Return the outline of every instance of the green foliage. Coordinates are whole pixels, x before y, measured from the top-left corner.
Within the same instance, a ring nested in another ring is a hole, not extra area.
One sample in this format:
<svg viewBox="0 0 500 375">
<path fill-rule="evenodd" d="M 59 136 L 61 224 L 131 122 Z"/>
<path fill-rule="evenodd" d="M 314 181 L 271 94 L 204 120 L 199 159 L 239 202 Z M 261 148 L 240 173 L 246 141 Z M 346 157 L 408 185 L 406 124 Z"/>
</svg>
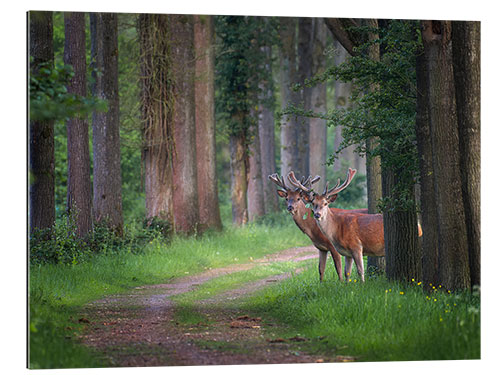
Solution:
<svg viewBox="0 0 500 375">
<path fill-rule="evenodd" d="M 79 238 L 76 233 L 76 226 L 73 219 L 64 214 L 51 229 L 39 230 L 34 232 L 30 237 L 30 265 L 37 265 L 49 264 L 74 265 L 89 262 L 96 254 L 109 255 L 124 252 L 137 254 L 143 251 L 145 245 L 153 241 L 161 241 L 168 244 L 172 233 L 171 224 L 156 218 L 151 222 L 144 221 L 140 225 L 136 222 L 125 225 L 122 237 L 113 232 L 105 222 L 95 224 L 92 232 L 88 238 L 84 239 Z"/>
<path fill-rule="evenodd" d="M 335 154 L 330 157 L 328 164 L 332 164 L 342 149 L 351 145 L 356 145 L 356 151 L 369 157 L 381 156 L 382 169 L 394 171 L 398 178 L 394 190 L 382 203 L 383 208 L 406 208 L 414 204 L 411 188 L 418 178 L 418 158 L 416 146 L 415 124 L 416 112 L 416 57 L 421 43 L 418 37 L 418 22 L 395 20 L 388 22 L 386 26 L 376 29 L 360 28 L 358 33 L 377 32 L 380 38 L 364 44 L 358 48 L 359 55 L 352 57 L 345 63 L 327 69 L 325 73 L 306 82 L 308 86 L 330 79 L 354 83 L 352 97 L 353 109 L 334 109 L 322 114 L 318 114 L 295 107 L 288 108 L 284 114 L 297 114 L 326 119 L 329 126 L 342 126 L 343 141 Z M 375 61 L 369 58 L 367 51 L 370 46 L 380 46 L 381 61 Z M 366 140 L 375 137 L 380 141 L 371 153 L 366 148 Z"/>
<path fill-rule="evenodd" d="M 215 23 L 217 42 L 216 67 L 216 111 L 219 122 L 224 126 L 224 131 L 229 135 L 248 134 L 249 129 L 255 120 L 249 117 L 250 110 L 258 105 L 258 96 L 261 91 L 258 83 L 265 82 L 272 83 L 272 79 L 268 77 L 263 65 L 266 60 L 265 53 L 261 47 L 271 45 L 277 38 L 275 19 L 265 19 L 261 17 L 235 16 L 215 16 Z"/>
<path fill-rule="evenodd" d="M 125 222 L 132 222 L 145 216 L 145 209 L 141 167 L 141 150 L 143 144 L 141 114 L 139 100 L 140 95 L 139 72 L 139 46 L 136 26 L 137 14 L 118 14 L 118 20 L 119 78 L 120 122 L 120 142 L 122 182 L 122 208 Z"/>
<path fill-rule="evenodd" d="M 62 120 L 76 116 L 80 117 L 84 117 L 93 110 L 105 111 L 107 107 L 107 103 L 105 101 L 90 97 L 84 97 L 69 93 L 66 87 L 70 80 L 74 75 L 72 67 L 68 65 L 57 65 L 53 68 L 52 63 L 44 63 L 37 66 L 37 71 L 31 70 L 29 79 L 30 111 L 30 120 L 35 121 L 45 121 Z M 31 65 L 33 65 L 33 58 L 31 61 Z"/>
</svg>

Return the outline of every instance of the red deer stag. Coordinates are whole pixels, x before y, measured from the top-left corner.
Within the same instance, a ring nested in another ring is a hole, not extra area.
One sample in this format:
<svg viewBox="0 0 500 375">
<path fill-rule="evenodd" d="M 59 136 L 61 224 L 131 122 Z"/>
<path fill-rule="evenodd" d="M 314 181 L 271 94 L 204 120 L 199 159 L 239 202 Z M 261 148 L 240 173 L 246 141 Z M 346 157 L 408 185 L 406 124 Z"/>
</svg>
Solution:
<svg viewBox="0 0 500 375">
<path fill-rule="evenodd" d="M 316 223 L 316 221 L 312 216 L 312 210 L 306 207 L 301 198 L 299 189 L 287 187 L 282 176 L 281 179 L 276 173 L 267 177 L 276 184 L 280 188 L 276 191 L 280 197 L 284 198 L 288 211 L 291 215 L 297 226 L 310 238 L 314 245 L 319 251 L 319 271 L 320 281 L 323 280 L 327 256 L 329 251 L 332 257 L 339 279 L 343 281 L 342 274 L 341 257 L 332 244 L 321 231 Z M 304 177 L 300 180 L 303 186 L 310 186 L 321 178 L 318 176 L 311 180 L 311 175 L 306 181 Z M 367 212 L 367 209 L 357 210 L 346 210 L 332 209 L 342 211 L 350 211 Z"/>
<path fill-rule="evenodd" d="M 301 198 L 307 203 L 311 204 L 316 222 L 321 230 L 332 243 L 339 253 L 345 257 L 345 267 L 344 271 L 347 281 L 352 269 L 352 261 L 354 260 L 359 275 L 364 283 L 364 274 L 363 255 L 374 256 L 384 256 L 385 252 L 384 247 L 384 242 L 383 219 L 381 214 L 342 213 L 328 208 L 329 204 L 335 201 L 338 193 L 345 189 L 351 182 L 357 170 L 349 168 L 346 181 L 340 186 L 340 178 L 336 186 L 328 190 L 328 181 L 323 194 L 316 194 L 310 186 L 306 186 L 297 181 L 293 172 L 288 173 L 288 179 L 291 184 L 301 192 Z"/>
</svg>

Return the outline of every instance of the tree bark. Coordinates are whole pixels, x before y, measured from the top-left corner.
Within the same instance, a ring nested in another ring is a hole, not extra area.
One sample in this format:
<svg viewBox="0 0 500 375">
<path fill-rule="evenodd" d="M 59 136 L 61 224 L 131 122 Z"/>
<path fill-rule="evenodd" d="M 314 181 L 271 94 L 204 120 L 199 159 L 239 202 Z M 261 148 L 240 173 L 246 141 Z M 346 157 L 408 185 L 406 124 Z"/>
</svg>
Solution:
<svg viewBox="0 0 500 375">
<path fill-rule="evenodd" d="M 29 121 L 29 168 L 30 172 L 29 191 L 29 213 L 30 233 L 37 229 L 51 229 L 55 222 L 55 167 L 54 144 L 54 125 L 52 121 Z M 30 68 L 30 74 L 37 74 L 40 64 L 48 63 L 52 67 L 54 63 L 53 32 L 52 12 L 41 12 L 35 11 L 29 13 L 29 42 L 30 56 L 34 58 Z"/>
<path fill-rule="evenodd" d="M 277 172 L 275 153 L 274 111 L 270 103 L 273 97 L 273 93 L 271 89 L 271 82 L 261 82 L 259 86 L 261 90 L 261 94 L 258 117 L 258 128 L 260 144 L 261 166 L 261 170 L 263 190 L 263 195 L 265 214 L 275 212 L 279 210 L 278 203 L 278 198 L 272 183 L 269 182 L 268 176 Z M 271 47 L 267 46 L 262 48 L 265 56 L 265 60 L 263 67 L 267 72 L 268 77 L 272 77 L 272 51 Z"/>
<path fill-rule="evenodd" d="M 281 42 L 280 55 L 280 81 L 281 103 L 281 108 L 284 109 L 290 104 L 298 105 L 298 94 L 291 90 L 291 86 L 296 80 L 297 73 L 296 70 L 296 52 L 295 54 L 296 42 L 295 34 L 296 26 L 296 19 L 283 17 L 280 20 L 280 38 Z M 280 165 L 281 174 L 284 175 L 293 170 L 298 174 L 297 145 L 297 129 L 298 125 L 296 116 L 289 116 L 281 119 L 281 131 L 280 135 L 281 141 L 281 167 Z"/>
<path fill-rule="evenodd" d="M 480 285 L 480 223 L 481 219 L 480 210 L 480 101 L 481 94 L 480 85 L 480 58 L 481 54 L 480 47 L 480 22 L 453 21 L 452 26 L 452 40 L 454 75 L 459 137 L 460 163 L 460 168 L 462 180 L 462 189 L 467 229 L 468 247 L 471 279 L 472 285 Z"/>
<path fill-rule="evenodd" d="M 220 214 L 217 184 L 216 165 L 215 113 L 215 107 L 214 66 L 215 62 L 214 43 L 214 22 L 212 16 L 195 16 L 194 32 L 195 38 L 195 50 L 198 54 L 196 58 L 195 88 L 196 136 L 197 175 L 198 191 L 200 231 L 208 229 L 222 230 L 222 225 Z"/>
<path fill-rule="evenodd" d="M 197 232 L 199 217 L 198 192 L 196 160 L 195 109 L 194 76 L 195 71 L 194 58 L 194 20 L 192 15 L 169 15 L 170 50 L 172 54 L 172 73 L 174 99 L 173 104 L 173 144 L 174 152 L 172 157 L 173 165 L 172 179 L 173 183 L 173 202 L 174 226 L 176 233 L 191 234 Z"/>
<path fill-rule="evenodd" d="M 318 181 L 316 188 L 319 191 L 323 191 L 327 173 L 326 168 L 327 146 L 327 131 L 326 120 L 315 118 L 310 118 L 309 143 L 309 173 L 313 176 L 318 175 L 324 178 Z M 326 48 L 326 35 L 327 31 L 322 18 L 313 18 L 313 29 L 312 64 L 311 75 L 316 75 L 324 72 L 326 66 L 326 62 L 324 52 Z M 311 92 L 310 109 L 317 113 L 326 113 L 327 109 L 327 98 L 326 83 L 322 83 L 311 88 Z"/>
<path fill-rule="evenodd" d="M 421 280 L 422 274 L 422 252 L 418 240 L 416 208 L 405 210 L 397 208 L 384 210 L 383 215 L 384 222 L 385 262 L 386 275 L 388 279 L 393 280 L 409 282 L 413 280 Z M 399 175 L 398 171 L 384 169 L 383 174 L 383 193 L 384 197 L 394 197 L 392 192 L 397 183 L 397 180 Z"/>
<path fill-rule="evenodd" d="M 459 138 L 455 100 L 455 93 L 453 73 L 451 41 L 451 21 L 422 21 L 422 33 L 425 51 L 427 55 L 429 78 L 429 112 L 431 124 L 431 137 L 433 156 L 434 190 L 436 195 L 439 241 L 439 270 L 440 282 L 445 288 L 453 290 L 469 288 L 471 283 L 468 253 L 467 230 L 465 223 L 465 215 L 462 197 L 461 183 Z"/>
<path fill-rule="evenodd" d="M 142 157 L 144 165 L 144 177 L 146 216 L 149 222 L 155 217 L 173 224 L 172 159 L 173 151 L 171 146 L 173 134 L 171 116 L 172 84 L 168 79 L 171 66 L 168 41 L 168 24 L 166 15 L 140 14 L 138 21 L 141 61 L 141 109 L 143 121 L 143 134 L 144 144 L 142 152 Z"/>
<path fill-rule="evenodd" d="M 118 71 L 118 44 L 117 15 L 112 13 L 91 13 L 90 17 L 93 76 L 94 83 L 92 87 L 93 96 L 107 101 L 108 109 L 106 113 L 94 111 L 92 119 L 93 135 L 93 197 L 94 219 L 96 223 L 103 222 L 111 229 L 121 235 L 123 230 L 120 153 Z"/>
<path fill-rule="evenodd" d="M 240 226 L 246 224 L 248 221 L 247 196 L 247 162 L 247 152 L 245 143 L 246 139 L 245 134 L 234 135 L 234 134 L 229 137 L 230 148 L 231 187 L 232 215 L 233 224 Z"/>
<path fill-rule="evenodd" d="M 67 204 L 69 215 L 75 223 L 78 237 L 85 238 L 92 229 L 92 193 L 90 175 L 90 162 L 89 145 L 88 124 L 85 118 L 75 117 L 67 121 L 68 149 L 68 177 Z M 87 97 L 86 65 L 85 24 L 85 14 L 77 12 L 64 13 L 65 32 L 64 63 L 73 66 L 74 74 L 68 85 L 68 92 L 82 96 Z"/>
<path fill-rule="evenodd" d="M 429 285 L 438 285 L 439 281 L 438 240 L 438 223 L 435 197 L 434 192 L 434 178 L 432 162 L 432 146 L 430 136 L 430 126 L 428 92 L 428 66 L 425 53 L 421 50 L 417 55 L 416 65 L 417 87 L 417 99 L 416 132 L 417 146 L 419 157 L 420 183 L 420 196 L 422 228 L 423 233 L 422 238 L 422 277 L 424 288 L 429 289 Z"/>
<path fill-rule="evenodd" d="M 263 196 L 263 189 L 262 168 L 259 133 L 255 126 L 251 128 L 251 133 L 254 134 L 253 138 L 249 146 L 248 179 L 248 189 L 247 193 L 248 205 L 248 220 L 253 221 L 259 217 L 263 216 L 265 212 Z M 257 118 L 257 113 L 251 113 L 252 118 Z"/>
</svg>

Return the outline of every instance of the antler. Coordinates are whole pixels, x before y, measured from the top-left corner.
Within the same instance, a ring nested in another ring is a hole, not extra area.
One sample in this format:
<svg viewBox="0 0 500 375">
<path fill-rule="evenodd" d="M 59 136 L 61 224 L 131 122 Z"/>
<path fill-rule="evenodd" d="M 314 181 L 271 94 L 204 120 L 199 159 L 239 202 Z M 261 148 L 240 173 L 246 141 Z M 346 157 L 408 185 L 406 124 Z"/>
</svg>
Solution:
<svg viewBox="0 0 500 375">
<path fill-rule="evenodd" d="M 285 191 L 288 189 L 282 176 L 280 180 L 280 178 L 277 173 L 275 173 L 273 174 L 268 176 L 268 178 Z"/>
<path fill-rule="evenodd" d="M 311 185 L 318 181 L 320 178 L 320 176 L 316 176 L 312 180 L 310 175 L 304 182 L 304 176 L 301 181 L 301 182 L 297 181 L 293 171 L 292 171 L 287 175 L 288 181 L 289 179 L 290 184 L 296 188 L 308 193 L 312 191 L 312 189 Z M 308 187 L 305 186 L 310 186 Z"/>
<path fill-rule="evenodd" d="M 356 173 L 356 169 L 349 168 L 346 179 L 342 185 L 340 185 L 340 179 L 338 179 L 337 183 L 332 189 L 328 190 L 328 181 L 326 184 L 325 190 L 322 195 L 328 195 L 326 196 L 337 194 L 341 191 L 343 190 L 349 185 L 353 178 Z"/>
</svg>

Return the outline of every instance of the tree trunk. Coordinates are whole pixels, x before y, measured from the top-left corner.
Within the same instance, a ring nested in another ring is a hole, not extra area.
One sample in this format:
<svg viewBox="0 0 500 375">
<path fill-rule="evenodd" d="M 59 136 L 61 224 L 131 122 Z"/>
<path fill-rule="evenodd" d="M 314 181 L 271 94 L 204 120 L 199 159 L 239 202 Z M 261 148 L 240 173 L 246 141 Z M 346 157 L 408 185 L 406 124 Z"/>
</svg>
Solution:
<svg viewBox="0 0 500 375">
<path fill-rule="evenodd" d="M 314 38 L 313 29 L 313 19 L 300 17 L 298 21 L 298 82 L 303 86 L 299 92 L 301 105 L 307 110 L 311 110 L 311 100 L 312 88 L 304 85 L 305 81 L 311 78 L 312 74 L 312 59 Z M 297 159 L 298 161 L 296 174 L 306 176 L 310 175 L 309 168 L 309 142 L 310 120 L 308 117 L 302 117 L 298 119 L 297 138 Z"/>
<path fill-rule="evenodd" d="M 461 185 L 459 137 L 455 101 L 455 93 L 453 73 L 451 42 L 451 21 L 422 21 L 422 35 L 427 56 L 429 79 L 429 111 L 431 126 L 431 138 L 433 154 L 434 189 L 436 195 L 439 241 L 439 269 L 440 281 L 443 286 L 453 290 L 469 288 L 471 283 L 470 274 L 467 235 Z"/>
<path fill-rule="evenodd" d="M 274 110 L 271 105 L 273 94 L 271 87 L 272 82 L 262 82 L 259 86 L 261 90 L 260 104 L 258 118 L 258 130 L 259 134 L 262 175 L 263 195 L 265 214 L 275 212 L 279 210 L 278 203 L 278 198 L 272 183 L 269 182 L 268 176 L 277 172 L 275 156 L 275 143 L 274 120 Z M 267 46 L 262 48 L 266 59 L 263 64 L 268 76 L 272 78 L 272 51 L 271 47 Z"/>
<path fill-rule="evenodd" d="M 94 111 L 92 120 L 93 134 L 93 197 L 94 219 L 96 223 L 103 222 L 121 236 L 123 229 L 120 154 L 118 72 L 118 52 L 117 15 L 112 13 L 90 13 L 92 59 L 93 65 L 93 82 L 92 91 L 94 96 L 107 101 L 109 109 L 106 113 Z"/>
<path fill-rule="evenodd" d="M 154 217 L 173 223 L 172 166 L 172 157 L 173 153 L 171 140 L 173 136 L 172 125 L 171 101 L 173 96 L 171 82 L 167 79 L 170 75 L 171 66 L 168 41 L 167 15 L 140 14 L 138 21 L 141 61 L 141 106 L 143 121 L 143 136 L 144 144 L 142 152 L 142 157 L 144 165 L 144 176 L 146 216 L 150 223 Z"/>
<path fill-rule="evenodd" d="M 453 21 L 452 26 L 452 39 L 454 75 L 459 137 L 460 163 L 460 168 L 462 180 L 462 189 L 467 229 L 468 247 L 471 279 L 472 285 L 480 285 L 480 149 L 480 54 L 480 22 L 465 22 Z"/>
<path fill-rule="evenodd" d="M 214 66 L 215 62 L 214 45 L 214 24 L 212 16 L 195 16 L 195 50 L 198 54 L 196 58 L 195 88 L 196 138 L 197 175 L 200 230 L 212 229 L 221 230 L 222 224 L 220 215 L 217 185 L 216 164 L 215 110 Z"/>
<path fill-rule="evenodd" d="M 296 18 L 280 17 L 280 38 L 281 42 L 280 55 L 280 80 L 281 102 L 281 108 L 285 109 L 288 104 L 298 105 L 298 94 L 291 90 L 291 85 L 296 82 L 296 52 L 295 54 L 296 42 L 295 34 L 296 28 Z M 293 170 L 298 174 L 297 147 L 297 118 L 294 116 L 288 116 L 281 119 L 281 164 L 280 168 L 282 176 Z"/>
<path fill-rule="evenodd" d="M 249 150 L 248 189 L 247 193 L 248 205 L 248 217 L 249 221 L 253 221 L 257 218 L 265 214 L 263 195 L 263 190 L 262 169 L 259 134 L 257 130 L 254 126 L 251 132 L 254 136 L 249 146 Z M 252 118 L 257 118 L 257 113 L 251 113 Z"/>
<path fill-rule="evenodd" d="M 381 161 L 379 156 L 367 157 L 366 162 L 367 193 L 368 203 L 368 209 L 369 213 L 377 213 L 377 202 L 382 196 L 382 174 Z M 381 271 L 385 269 L 386 262 L 384 257 L 368 257 L 368 261 L 367 264 L 368 268 L 377 271 Z M 371 60 L 378 61 L 380 60 L 380 45 L 375 43 L 369 49 L 368 53 Z M 366 145 L 367 153 L 370 154 L 376 146 L 378 141 L 376 138 L 370 138 L 366 140 Z M 376 19 L 370 19 L 366 21 L 367 26 L 378 27 L 378 23 Z M 378 39 L 378 34 L 370 33 L 369 36 L 370 41 Z"/>
<path fill-rule="evenodd" d="M 29 128 L 29 168 L 30 172 L 29 191 L 29 213 L 30 233 L 37 229 L 51 229 L 55 222 L 55 168 L 54 145 L 54 125 L 52 121 L 30 121 Z M 52 12 L 29 12 L 29 40 L 30 56 L 34 58 L 30 69 L 30 74 L 37 74 L 40 64 L 49 63 L 52 67 L 54 63 L 53 32 Z"/>
<path fill-rule="evenodd" d="M 75 223 L 78 237 L 85 238 L 92 229 L 92 195 L 90 175 L 90 162 L 89 145 L 88 124 L 85 118 L 76 117 L 68 120 L 67 124 L 68 160 L 68 174 L 67 205 L 70 216 Z M 65 31 L 64 63 L 73 66 L 74 74 L 68 85 L 68 92 L 82 96 L 87 97 L 86 67 L 85 22 L 85 14 L 77 12 L 64 13 Z"/>
<path fill-rule="evenodd" d="M 430 284 L 434 285 L 438 285 L 439 281 L 438 264 L 438 228 L 436 204 L 434 192 L 434 179 L 432 161 L 432 148 L 430 136 L 430 124 L 428 103 L 428 74 L 426 56 L 422 51 L 417 54 L 416 66 L 417 84 L 417 99 L 416 132 L 417 146 L 419 157 L 421 215 L 423 236 L 422 243 L 422 273 L 424 288 L 428 289 Z"/>
<path fill-rule="evenodd" d="M 313 176 L 318 175 L 323 178 L 318 182 L 316 187 L 318 191 L 323 191 L 327 173 L 326 168 L 327 146 L 327 131 L 326 120 L 315 118 L 310 118 L 309 143 L 309 173 Z M 324 72 L 326 65 L 324 53 L 326 46 L 326 35 L 327 31 L 322 18 L 313 18 L 313 36 L 312 59 L 312 69 L 311 73 L 313 76 Z M 311 92 L 310 109 L 317 113 L 326 113 L 327 109 L 326 92 L 326 83 L 322 83 L 311 88 Z"/>
<path fill-rule="evenodd" d="M 383 214 L 384 224 L 385 258 L 386 274 L 388 279 L 392 280 L 409 282 L 412 280 L 421 280 L 422 274 L 422 265 L 421 260 L 422 256 L 421 249 L 418 242 L 417 221 L 416 208 L 403 211 L 401 208 L 396 207 L 393 209 L 386 209 Z M 397 199 L 398 197 L 393 195 L 393 189 L 396 185 L 399 174 L 398 171 L 383 170 L 383 196 Z"/>
<path fill-rule="evenodd" d="M 192 15 L 169 15 L 169 30 L 172 58 L 172 73 L 174 101 L 173 102 L 173 145 L 174 151 L 172 159 L 173 163 L 173 197 L 174 225 L 175 231 L 185 234 L 192 234 L 196 232 L 199 220 L 198 189 L 196 163 L 195 107 L 194 78 L 195 69 L 194 50 L 194 20 Z"/>
<path fill-rule="evenodd" d="M 248 223 L 247 197 L 247 153 L 245 143 L 246 138 L 244 134 L 236 135 L 232 134 L 229 139 L 230 145 L 231 188 L 232 212 L 233 223 L 239 226 Z"/>
</svg>

